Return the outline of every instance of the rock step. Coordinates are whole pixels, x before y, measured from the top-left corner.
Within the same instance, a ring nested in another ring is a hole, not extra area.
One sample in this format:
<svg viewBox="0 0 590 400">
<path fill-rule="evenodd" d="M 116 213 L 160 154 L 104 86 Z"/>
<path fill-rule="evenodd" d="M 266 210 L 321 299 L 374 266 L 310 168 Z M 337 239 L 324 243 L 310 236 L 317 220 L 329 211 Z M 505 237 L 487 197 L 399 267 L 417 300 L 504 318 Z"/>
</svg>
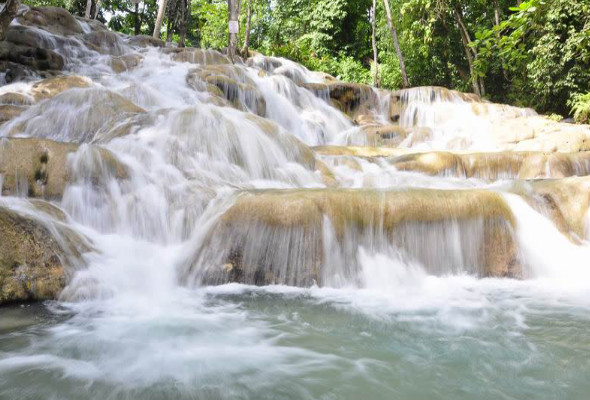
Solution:
<svg viewBox="0 0 590 400">
<path fill-rule="evenodd" d="M 482 277 L 523 277 L 523 266 L 515 233 L 518 228 L 514 214 L 500 192 L 482 189 L 458 190 L 415 189 L 386 191 L 333 189 L 309 189 L 305 190 L 261 190 L 242 193 L 214 226 L 189 267 L 186 278 L 192 283 L 217 284 L 232 282 L 261 285 L 282 284 L 299 286 L 353 284 L 362 285 L 362 270 L 359 247 L 370 253 L 394 254 L 407 262 L 419 262 L 429 273 L 437 275 L 467 273 Z M 586 233 L 585 217 L 590 201 L 590 178 L 571 178 L 559 180 L 515 183 L 508 191 L 520 195 L 532 206 L 553 220 L 558 228 L 574 241 Z"/>
<path fill-rule="evenodd" d="M 574 176 L 586 176 L 590 174 L 590 151 L 567 153 L 521 152 L 459 153 L 438 151 L 428 152 L 414 152 L 410 149 L 376 148 L 372 147 L 351 147 L 321 146 L 313 149 L 320 157 L 332 159 L 331 165 L 346 164 L 354 168 L 355 158 L 360 158 L 373 162 L 377 159 L 386 160 L 388 164 L 401 171 L 409 171 L 423 173 L 428 175 L 464 178 L 477 178 L 487 180 L 512 179 L 533 179 L 562 178 Z M 359 164 L 356 169 L 361 169 Z"/>
</svg>

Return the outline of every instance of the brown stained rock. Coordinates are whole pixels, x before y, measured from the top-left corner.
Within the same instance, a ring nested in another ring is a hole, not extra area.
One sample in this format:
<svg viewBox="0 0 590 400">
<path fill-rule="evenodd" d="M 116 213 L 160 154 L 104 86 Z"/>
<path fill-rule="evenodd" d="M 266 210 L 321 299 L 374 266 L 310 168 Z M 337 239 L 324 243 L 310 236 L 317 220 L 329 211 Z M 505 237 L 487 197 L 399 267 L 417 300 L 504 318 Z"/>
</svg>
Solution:
<svg viewBox="0 0 590 400">
<path fill-rule="evenodd" d="M 165 48 L 164 52 L 172 54 L 172 60 L 179 62 L 186 62 L 194 64 L 209 65 L 217 65 L 232 64 L 228 57 L 217 51 L 208 49 L 186 48 Z"/>
<path fill-rule="evenodd" d="M 82 39 L 88 47 L 102 54 L 109 54 L 115 56 L 120 56 L 129 52 L 129 48 L 125 44 L 120 35 L 114 32 L 106 30 L 101 30 L 99 31 L 94 31 L 83 35 Z"/>
<path fill-rule="evenodd" d="M 39 81 L 32 86 L 31 93 L 37 102 L 38 101 L 51 98 L 67 90 L 74 88 L 85 88 L 91 86 L 91 82 L 88 78 L 80 76 L 58 76 Z"/>
<path fill-rule="evenodd" d="M 343 112 L 353 117 L 357 115 L 366 114 L 367 108 L 373 108 L 377 101 L 377 96 L 371 87 L 367 85 L 335 81 L 326 83 L 302 83 L 301 86 L 313 92 L 316 96 L 323 97 L 329 96 L 334 106 L 338 108 Z"/>
<path fill-rule="evenodd" d="M 127 38 L 127 42 L 131 45 L 135 47 L 139 47 L 143 48 L 150 47 L 159 47 L 161 48 L 166 46 L 163 41 L 152 37 L 147 35 L 137 35 L 135 36 L 131 36 Z"/>
<path fill-rule="evenodd" d="M 24 106 L 28 106 L 33 104 L 33 99 L 29 96 L 19 93 L 11 92 L 0 95 L 0 105 L 9 105 Z"/>
<path fill-rule="evenodd" d="M 70 229 L 48 219 L 44 221 L 13 210 L 4 205 L 0 205 L 0 271 L 0 304 L 57 299 L 66 283 L 68 274 L 67 269 L 79 262 L 81 253 L 91 250 L 87 240 Z M 37 205 L 48 210 L 55 209 L 60 210 L 48 203 L 37 201 Z"/>
<path fill-rule="evenodd" d="M 60 199 L 66 186 L 70 181 L 72 177 L 67 157 L 78 150 L 78 144 L 57 142 L 49 140 L 30 138 L 0 140 L 0 173 L 3 177 L 2 194 L 6 196 L 23 195 L 31 197 L 50 199 Z M 115 157 L 112 153 L 105 149 L 96 148 L 97 153 L 106 167 L 110 169 L 115 178 L 124 179 L 128 176 L 127 170 Z"/>
<path fill-rule="evenodd" d="M 22 25 L 29 26 L 36 26 L 53 34 L 64 36 L 82 34 L 84 33 L 82 27 L 75 18 L 65 9 L 57 7 L 32 7 L 23 15 L 16 20 Z"/>
<path fill-rule="evenodd" d="M 215 248 L 215 254 L 207 251 L 201 255 L 198 279 L 210 283 L 221 283 L 235 281 L 252 284 L 265 284 L 276 283 L 303 286 L 326 283 L 329 278 L 330 257 L 336 252 L 340 252 L 344 264 L 342 272 L 354 280 L 360 266 L 354 260 L 357 247 L 363 243 L 367 246 L 392 246 L 411 257 L 416 257 L 428 269 L 439 270 L 437 254 L 448 258 L 458 250 L 470 261 L 465 267 L 476 267 L 472 272 L 484 276 L 521 277 L 517 243 L 513 234 L 515 220 L 511 210 L 499 193 L 483 190 L 434 190 L 418 189 L 394 191 L 327 189 L 301 190 L 265 190 L 243 193 L 225 213 L 209 235 L 207 248 Z M 448 239 L 445 232 L 458 231 L 461 236 L 461 247 L 453 240 Z M 324 242 L 328 231 L 333 231 L 331 242 Z M 430 243 L 428 237 L 438 242 Z M 428 252 L 431 246 L 435 252 Z"/>
<path fill-rule="evenodd" d="M 251 79 L 247 75 L 243 69 L 234 65 L 211 65 L 203 67 L 197 68 L 190 71 L 186 79 L 188 85 L 198 90 L 206 90 L 213 95 L 227 100 L 235 108 L 245 111 L 250 111 L 260 116 L 266 116 L 266 102 L 262 94 Z"/>
<path fill-rule="evenodd" d="M 28 108 L 25 106 L 14 105 L 0 104 L 0 125 L 1 125 L 10 120 L 18 116 Z"/>
<path fill-rule="evenodd" d="M 111 67 L 115 73 L 120 73 L 132 70 L 138 66 L 143 61 L 143 57 L 140 54 L 134 53 L 132 54 L 127 54 L 120 56 L 113 56 L 111 60 Z"/>
<path fill-rule="evenodd" d="M 5 62 L 10 62 L 18 64 L 22 66 L 31 68 L 33 71 L 58 70 L 62 70 L 64 66 L 64 60 L 62 56 L 51 50 L 40 48 L 13 44 L 13 43 L 6 41 L 0 41 L 0 61 Z"/>
</svg>

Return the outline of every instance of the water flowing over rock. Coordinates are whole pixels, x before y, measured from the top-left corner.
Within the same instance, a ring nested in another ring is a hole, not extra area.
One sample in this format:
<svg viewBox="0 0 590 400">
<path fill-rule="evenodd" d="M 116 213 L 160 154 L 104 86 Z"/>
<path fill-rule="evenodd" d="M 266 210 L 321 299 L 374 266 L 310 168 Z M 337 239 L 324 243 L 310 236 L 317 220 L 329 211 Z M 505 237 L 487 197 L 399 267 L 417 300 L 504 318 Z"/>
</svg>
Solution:
<svg viewBox="0 0 590 400">
<path fill-rule="evenodd" d="M 581 250 L 587 248 L 590 168 L 590 127 L 552 122 L 528 109 L 490 103 L 475 96 L 437 87 L 419 87 L 392 92 L 340 81 L 324 73 L 313 72 L 289 60 L 256 53 L 232 63 L 227 56 L 215 50 L 180 48 L 146 36 L 129 36 L 112 32 L 97 21 L 74 17 L 58 7 L 24 7 L 0 47 L 0 63 L 6 66 L 0 89 L 0 215 L 2 233 L 12 238 L 0 246 L 3 302 L 57 297 L 65 284 L 64 298 L 73 301 L 116 296 L 122 291 L 157 292 L 164 289 L 236 282 L 248 284 L 370 288 L 378 281 L 375 260 L 391 269 L 414 270 L 425 276 L 470 275 L 479 278 L 536 278 L 560 266 L 539 269 L 528 232 L 539 223 L 540 240 L 557 237 L 563 248 Z M 145 278 L 145 288 L 138 289 L 138 275 Z M 77 246 L 87 235 L 93 245 Z M 34 261 L 22 257 L 37 254 Z"/>
<path fill-rule="evenodd" d="M 30 203 L 11 201 L 6 202 L 0 199 L 0 266 L 0 304 L 4 303 L 56 299 L 66 284 L 68 275 L 74 272 L 76 264 L 80 263 L 81 254 L 90 250 L 89 241 L 65 225 L 65 216 L 62 211 L 49 203 L 35 201 Z M 69 273 L 64 266 L 69 266 Z"/>
</svg>

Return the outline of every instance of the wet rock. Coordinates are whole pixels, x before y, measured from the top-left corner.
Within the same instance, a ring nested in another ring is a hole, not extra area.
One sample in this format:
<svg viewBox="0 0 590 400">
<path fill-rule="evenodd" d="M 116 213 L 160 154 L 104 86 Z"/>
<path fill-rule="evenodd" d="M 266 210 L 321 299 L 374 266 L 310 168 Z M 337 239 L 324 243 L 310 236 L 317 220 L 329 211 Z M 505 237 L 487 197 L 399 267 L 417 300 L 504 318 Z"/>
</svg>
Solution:
<svg viewBox="0 0 590 400">
<path fill-rule="evenodd" d="M 369 157 L 396 157 L 408 153 L 408 149 L 403 149 L 384 147 L 356 146 L 317 146 L 312 148 L 316 154 L 328 156 L 346 156 Z"/>
<path fill-rule="evenodd" d="M 51 98 L 67 90 L 74 88 L 85 88 L 91 85 L 90 79 L 80 76 L 59 76 L 42 80 L 34 84 L 31 90 L 31 93 L 36 101 L 38 101 Z"/>
<path fill-rule="evenodd" d="M 127 42 L 132 46 L 145 48 L 150 46 L 155 47 L 165 47 L 164 42 L 158 39 L 153 38 L 152 36 L 144 35 L 139 35 L 135 36 L 131 36 L 127 38 Z"/>
<path fill-rule="evenodd" d="M 33 99 L 30 97 L 21 93 L 10 92 L 0 95 L 0 104 L 3 105 L 29 106 L 33 104 Z"/>
<path fill-rule="evenodd" d="M 361 129 L 366 138 L 367 145 L 376 147 L 383 146 L 397 147 L 409 134 L 410 130 L 394 125 L 390 125 L 371 124 L 367 125 L 363 125 Z"/>
<path fill-rule="evenodd" d="M 84 35 L 83 40 L 88 47 L 102 54 L 109 54 L 115 56 L 120 56 L 129 52 L 130 50 L 125 44 L 120 36 L 114 32 L 106 30 L 101 30 L 99 31 L 95 31 Z"/>
<path fill-rule="evenodd" d="M 164 52 L 172 54 L 172 60 L 180 62 L 187 62 L 195 64 L 208 65 L 217 65 L 232 64 L 228 57 L 218 51 L 206 49 L 186 48 L 165 48 Z"/>
<path fill-rule="evenodd" d="M 127 54 L 120 56 L 113 56 L 111 60 L 111 67 L 115 73 L 120 73 L 124 72 L 129 71 L 135 68 L 143 61 L 143 57 L 140 54 L 135 53 L 131 54 Z"/>
<path fill-rule="evenodd" d="M 0 41 L 0 61 L 16 63 L 33 70 L 62 70 L 64 66 L 64 61 L 63 57 L 51 50 L 21 45 L 16 45 L 10 42 L 4 41 Z"/>
<path fill-rule="evenodd" d="M 71 143 L 64 143 L 34 138 L 4 139 L 0 141 L 0 174 L 3 178 L 2 195 L 7 196 L 35 197 L 49 199 L 61 199 L 66 186 L 73 177 L 67 157 L 78 150 L 78 145 Z M 116 158 L 112 153 L 105 149 L 95 147 L 97 160 L 107 167 L 111 172 L 113 176 L 119 179 L 124 179 L 128 176 L 127 169 Z"/>
<path fill-rule="evenodd" d="M 53 34 L 64 36 L 82 34 L 84 33 L 82 27 L 74 17 L 65 9 L 57 7 L 32 7 L 22 16 L 16 20 L 22 25 L 29 26 L 36 26 Z"/>
<path fill-rule="evenodd" d="M 447 152 L 430 152 L 409 154 L 390 159 L 391 164 L 400 170 L 421 172 L 429 175 L 448 176 L 467 178 L 476 178 L 492 180 L 505 179 L 515 179 L 560 178 L 578 175 L 583 176 L 590 174 L 590 152 L 566 153 L 514 152 L 478 153 L 458 154 Z"/>
<path fill-rule="evenodd" d="M 23 106 L 15 105 L 0 104 L 0 125 L 1 125 L 10 120 L 16 117 L 26 110 L 28 108 Z"/>
<path fill-rule="evenodd" d="M 376 97 L 375 93 L 371 87 L 366 85 L 336 81 L 327 83 L 303 83 L 301 86 L 311 91 L 317 96 L 330 98 L 334 106 L 338 108 L 349 115 L 354 116 L 357 114 L 363 114 L 367 107 L 373 107 L 376 103 Z"/>
<path fill-rule="evenodd" d="M 63 141 L 81 143 L 99 140 L 119 123 L 126 120 L 130 117 L 146 111 L 116 93 L 98 87 L 93 88 L 75 88 L 66 90 L 51 98 L 29 108 L 27 112 L 6 126 L 9 135 L 24 135 Z"/>
<path fill-rule="evenodd" d="M 386 252 L 394 249 L 410 259 L 418 260 L 430 273 L 441 274 L 465 272 L 480 276 L 521 276 L 518 248 L 513 232 L 515 221 L 511 210 L 498 193 L 484 190 L 454 191 L 416 189 L 400 191 L 337 190 L 274 190 L 250 192 L 239 196 L 210 233 L 207 247 L 194 263 L 193 278 L 205 283 L 221 283 L 236 281 L 251 284 L 283 284 L 301 286 L 335 284 L 329 266 L 337 260 L 346 282 L 358 281 L 361 267 L 357 258 L 358 246 L 363 246 L 367 251 Z M 216 249 L 214 255 L 208 248 Z"/>
<path fill-rule="evenodd" d="M 0 271 L 0 304 L 57 299 L 65 285 L 69 274 L 68 269 L 73 268 L 75 263 L 79 262 L 80 254 L 90 250 L 89 244 L 84 238 L 65 226 L 49 221 L 42 216 L 35 216 L 15 211 L 6 207 L 4 203 L 0 203 Z M 56 207 L 46 203 L 37 203 L 42 208 L 50 209 Z"/>
<path fill-rule="evenodd" d="M 560 231 L 576 243 L 587 237 L 588 229 L 586 216 L 590 207 L 590 177 L 572 177 L 563 179 L 553 179 L 525 182 L 516 182 L 511 191 L 522 196 L 532 207 L 552 220 Z"/>
<path fill-rule="evenodd" d="M 197 90 L 206 90 L 213 95 L 221 97 L 227 100 L 233 106 L 238 109 L 245 111 L 250 111 L 260 116 L 266 116 L 266 102 L 262 94 L 251 79 L 246 74 L 242 69 L 233 65 L 212 65 L 191 70 L 187 76 L 186 80 L 189 85 Z"/>
</svg>

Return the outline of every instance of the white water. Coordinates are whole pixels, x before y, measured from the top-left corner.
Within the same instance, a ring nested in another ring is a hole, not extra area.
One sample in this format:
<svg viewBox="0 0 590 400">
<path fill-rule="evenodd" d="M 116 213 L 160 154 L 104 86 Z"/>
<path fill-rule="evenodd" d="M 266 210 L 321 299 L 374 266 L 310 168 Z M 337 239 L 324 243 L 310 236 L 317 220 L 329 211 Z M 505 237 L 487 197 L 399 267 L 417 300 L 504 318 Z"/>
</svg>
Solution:
<svg viewBox="0 0 590 400">
<path fill-rule="evenodd" d="M 156 49 L 141 50 L 144 62 L 131 71 L 116 75 L 109 71 L 108 57 L 86 49 L 74 39 L 56 41 L 41 30 L 50 44 L 68 58 L 70 72 L 90 77 L 92 88 L 73 89 L 29 108 L 22 116 L 0 128 L 0 136 L 42 137 L 54 140 L 87 143 L 68 159 L 74 175 L 58 206 L 68 214 L 65 224 L 34 208 L 24 199 L 0 198 L 0 205 L 35 217 L 48 226 L 64 224 L 88 237 L 97 251 L 87 254 L 57 303 L 49 304 L 50 312 L 35 310 L 36 323 L 16 321 L 12 328 L 0 327 L 0 399 L 51 399 L 336 398 L 547 399 L 581 399 L 588 392 L 590 307 L 589 244 L 574 245 L 548 220 L 515 195 L 504 195 L 516 218 L 516 234 L 527 279 L 476 279 L 470 255 L 482 237 L 479 222 L 441 224 L 435 229 L 409 225 L 404 233 L 416 250 L 411 255 L 388 242 L 380 231 L 352 232 L 341 244 L 327 219 L 321 231 L 327 287 L 252 286 L 233 284 L 204 287 L 193 285 L 194 262 L 203 252 L 220 252 L 228 237 L 220 238 L 219 248 L 211 247 L 211 232 L 242 189 L 326 188 L 320 174 L 308 159 L 310 145 L 346 144 L 343 133 L 355 128 L 350 120 L 321 97 L 295 84 L 320 82 L 322 77 L 286 60 L 257 57 L 246 66 L 235 66 L 256 85 L 266 102 L 266 118 L 213 103 L 209 93 L 192 89 L 184 78 L 195 65 L 176 61 Z M 505 114 L 478 117 L 464 99 L 426 99 L 426 88 L 409 95 L 400 125 L 432 128 L 435 135 L 421 147 L 446 149 L 465 139 L 473 149 L 497 150 L 487 137 L 493 118 L 506 118 Z M 384 160 L 357 159 L 359 170 L 323 157 L 341 187 L 360 189 L 463 189 L 476 187 L 502 191 L 506 183 L 436 177 L 398 171 Z M 113 114 L 97 108 L 114 92 L 146 110 L 145 119 L 134 119 L 130 135 L 115 136 L 112 127 L 125 122 L 108 120 Z M 118 180 L 88 143 L 108 148 L 125 165 L 128 177 Z M 291 231 L 282 244 L 305 243 L 305 232 Z M 29 92 L 31 85 L 17 84 L 1 87 L 0 92 Z M 373 110 L 383 121 L 388 100 L 382 99 Z M 272 254 L 286 263 L 300 255 L 286 251 Z M 439 260 L 434 271 L 418 260 Z M 120 43 L 118 52 L 137 51 Z M 253 229 L 263 239 L 268 232 Z M 263 65 L 267 70 L 265 77 L 258 74 Z"/>
</svg>

